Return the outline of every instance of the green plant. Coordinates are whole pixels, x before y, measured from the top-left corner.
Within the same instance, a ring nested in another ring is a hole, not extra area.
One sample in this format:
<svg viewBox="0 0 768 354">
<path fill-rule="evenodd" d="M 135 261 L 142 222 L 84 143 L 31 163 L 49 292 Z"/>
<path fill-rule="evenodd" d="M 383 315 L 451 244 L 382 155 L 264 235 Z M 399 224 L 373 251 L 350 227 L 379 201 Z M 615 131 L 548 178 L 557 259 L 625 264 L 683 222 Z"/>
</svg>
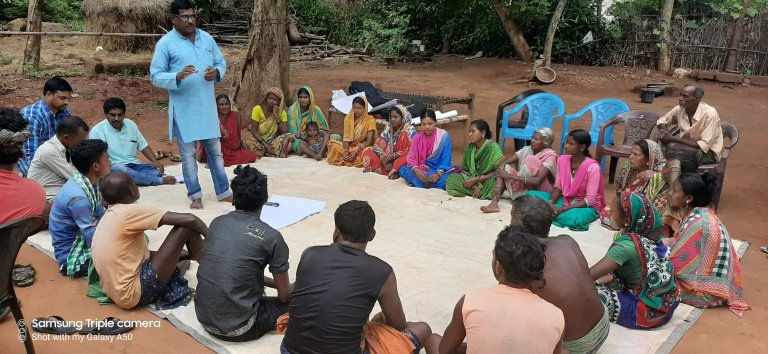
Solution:
<svg viewBox="0 0 768 354">
<path fill-rule="evenodd" d="M 142 77 L 146 76 L 146 74 L 140 70 L 125 68 L 115 75 L 117 76 L 126 77 Z"/>
<path fill-rule="evenodd" d="M 7 65 L 12 63 L 14 59 L 14 57 L 5 55 L 0 55 L 0 65 Z"/>
<path fill-rule="evenodd" d="M 47 22 L 55 22 L 69 25 L 71 24 L 76 25 L 78 21 L 81 22 L 83 21 L 80 11 L 83 0 L 45 0 L 43 12 L 43 20 Z M 0 21 L 9 21 L 18 18 L 26 18 L 29 4 L 29 0 L 0 0 L 2 4 L 0 7 Z"/>
<path fill-rule="evenodd" d="M 363 27 L 357 45 L 361 47 L 363 46 L 370 47 L 378 58 L 391 57 L 398 56 L 408 43 L 405 33 L 407 31 L 410 16 L 404 13 L 404 7 L 396 9 L 384 9 L 380 14 L 380 19 L 367 18 L 363 20 Z"/>
</svg>

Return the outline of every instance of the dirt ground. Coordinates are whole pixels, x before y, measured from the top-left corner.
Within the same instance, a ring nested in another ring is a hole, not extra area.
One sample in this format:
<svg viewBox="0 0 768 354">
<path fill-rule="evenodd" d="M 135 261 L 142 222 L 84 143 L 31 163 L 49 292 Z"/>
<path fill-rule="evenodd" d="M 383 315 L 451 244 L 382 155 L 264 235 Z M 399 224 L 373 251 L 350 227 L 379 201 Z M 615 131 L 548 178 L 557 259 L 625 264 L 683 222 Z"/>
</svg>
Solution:
<svg viewBox="0 0 768 354">
<path fill-rule="evenodd" d="M 568 65 L 554 65 L 559 77 L 554 84 L 545 87 L 520 81 L 530 76 L 530 66 L 513 60 L 483 59 L 466 60 L 458 56 L 442 56 L 429 63 L 400 63 L 390 70 L 382 63 L 353 60 L 347 65 L 339 60 L 291 63 L 290 90 L 309 84 L 317 95 L 317 102 L 326 113 L 331 89 L 346 88 L 353 79 L 370 81 L 387 90 L 450 96 L 476 95 L 474 118 L 482 118 L 494 126 L 498 104 L 529 88 L 539 88 L 559 95 L 565 101 L 567 113 L 573 113 L 593 100 L 610 97 L 622 99 L 633 108 L 665 113 L 677 103 L 677 97 L 659 97 L 651 104 L 640 103 L 638 95 L 631 92 L 635 84 L 670 79 L 642 69 L 585 67 Z M 746 298 L 753 308 L 740 319 L 724 308 L 707 310 L 674 349 L 674 353 L 727 352 L 764 352 L 768 318 L 768 279 L 765 274 L 768 259 L 758 248 L 768 244 L 767 223 L 760 211 L 768 208 L 768 189 L 760 187 L 768 170 L 768 162 L 762 155 L 768 148 L 768 124 L 764 119 L 768 106 L 768 88 L 735 86 L 702 81 L 705 92 L 704 101 L 715 107 L 723 120 L 736 124 L 740 132 L 740 139 L 730 159 L 719 214 L 733 238 L 751 241 L 751 246 L 742 260 Z M 147 77 L 99 76 L 74 77 L 69 80 L 78 96 L 70 104 L 71 111 L 93 125 L 103 118 L 101 107 L 103 100 L 112 96 L 122 97 L 128 105 L 128 116 L 136 121 L 155 150 L 177 151 L 168 141 L 166 92 L 152 86 Z M 99 306 L 92 300 L 82 296 L 86 288 L 85 281 L 66 279 L 55 273 L 54 261 L 25 245 L 16 263 L 33 263 L 38 271 L 37 282 L 29 288 L 17 289 L 27 319 L 54 313 L 69 318 L 98 318 L 110 315 L 126 319 L 156 320 L 155 316 L 142 310 L 126 312 L 111 306 Z M 85 341 L 77 344 L 73 341 L 35 341 L 39 352 L 74 352 L 89 348 L 100 351 L 127 352 L 176 352 L 180 347 L 192 352 L 206 351 L 204 346 L 163 320 L 160 328 L 140 329 L 133 332 L 133 340 L 126 342 Z M 0 106 L 20 109 L 40 98 L 44 79 L 26 79 L 13 73 L 23 52 L 23 41 L 19 38 L 0 37 L 1 54 L 17 58 L 11 64 L 0 66 Z M 83 71 L 81 60 L 92 55 L 92 50 L 82 48 L 78 39 L 44 39 L 43 70 Z M 0 342 L 7 343 L 9 352 L 19 352 L 23 347 L 13 339 L 12 321 L 4 321 L 0 326 Z M 463 137 L 461 125 L 451 125 L 447 128 L 454 138 L 454 162 L 460 163 Z M 231 72 L 242 57 L 240 46 L 223 46 Z M 128 54 L 99 53 L 106 60 L 126 60 L 149 59 L 152 53 Z M 247 91 L 237 99 L 242 112 L 248 112 L 258 98 L 247 96 Z M 336 115 L 331 118 L 331 128 L 340 131 L 342 117 Z M 588 128 L 588 119 L 574 122 L 571 128 Z M 218 90 L 223 92 L 231 85 L 231 73 Z M 681 86 L 691 80 L 677 78 L 676 85 Z M 561 123 L 557 122 L 553 130 L 560 134 Z M 511 143 L 507 143 L 506 153 L 512 153 Z"/>
</svg>

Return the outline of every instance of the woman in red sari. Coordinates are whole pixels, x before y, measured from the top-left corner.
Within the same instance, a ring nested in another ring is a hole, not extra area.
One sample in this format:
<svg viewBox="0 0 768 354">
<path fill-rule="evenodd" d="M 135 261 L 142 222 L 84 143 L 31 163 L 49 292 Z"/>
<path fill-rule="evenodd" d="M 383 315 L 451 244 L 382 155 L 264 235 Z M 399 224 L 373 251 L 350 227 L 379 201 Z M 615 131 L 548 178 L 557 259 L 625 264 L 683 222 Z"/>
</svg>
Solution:
<svg viewBox="0 0 768 354">
<path fill-rule="evenodd" d="M 390 119 L 388 125 L 372 147 L 366 148 L 363 153 L 363 162 L 364 172 L 375 172 L 383 175 L 387 175 L 391 179 L 395 179 L 399 177 L 399 171 L 400 167 L 407 165 L 406 158 L 410 150 L 411 143 L 411 139 L 417 132 L 410 123 L 412 117 L 406 107 L 402 105 L 396 105 L 390 112 Z"/>
<path fill-rule="evenodd" d="M 256 152 L 249 150 L 243 148 L 240 133 L 241 124 L 237 112 L 231 111 L 231 101 L 227 95 L 221 94 L 216 99 L 219 122 L 221 133 L 220 143 L 225 167 L 241 164 L 246 164 L 254 162 L 261 157 Z M 206 159 L 204 151 L 200 149 L 201 145 L 198 145 L 198 152 L 200 155 L 200 161 L 205 163 Z"/>
</svg>

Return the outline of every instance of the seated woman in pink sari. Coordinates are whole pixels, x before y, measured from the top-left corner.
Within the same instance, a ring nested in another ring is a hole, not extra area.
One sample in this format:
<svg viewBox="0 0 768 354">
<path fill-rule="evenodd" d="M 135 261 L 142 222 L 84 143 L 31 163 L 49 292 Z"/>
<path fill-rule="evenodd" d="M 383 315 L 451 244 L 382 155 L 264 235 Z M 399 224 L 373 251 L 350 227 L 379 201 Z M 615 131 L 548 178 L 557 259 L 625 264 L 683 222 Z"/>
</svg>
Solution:
<svg viewBox="0 0 768 354">
<path fill-rule="evenodd" d="M 681 292 L 681 302 L 697 307 L 703 308 L 727 305 L 731 311 L 740 316 L 751 307 L 746 304 L 744 297 L 742 269 L 728 232 L 713 210 L 709 208 L 716 185 L 716 177 L 707 173 L 703 175 L 694 173 L 680 175 L 678 179 L 671 184 L 668 202 L 671 207 L 681 209 L 683 216 L 678 236 L 669 240 L 670 260 L 674 268 L 674 275 Z"/>
<path fill-rule="evenodd" d="M 591 139 L 589 133 L 581 129 L 571 131 L 568 135 L 564 149 L 565 155 L 558 157 L 558 169 L 553 192 L 531 191 L 527 193 L 541 198 L 548 201 L 554 211 L 556 218 L 553 222 L 554 225 L 576 231 L 585 231 L 589 229 L 589 224 L 599 218 L 598 210 L 602 210 L 605 204 L 605 199 L 602 174 L 599 162 L 591 158 L 588 148 L 591 144 Z"/>
<path fill-rule="evenodd" d="M 437 127 L 437 120 L 435 112 L 428 108 L 421 116 L 421 131 L 416 134 L 412 142 L 411 150 L 407 156 L 407 165 L 400 168 L 400 175 L 409 185 L 419 188 L 434 188 L 445 189 L 447 179 L 457 168 L 451 165 L 452 157 L 452 146 L 450 136 L 447 131 Z"/>
<path fill-rule="evenodd" d="M 220 143 L 225 167 L 242 164 L 246 164 L 254 162 L 261 157 L 256 152 L 243 148 L 240 134 L 241 124 L 240 119 L 237 113 L 231 110 L 231 103 L 229 98 L 226 94 L 221 94 L 216 97 L 217 108 L 221 133 Z M 202 148 L 202 144 L 198 144 L 199 161 L 206 162 L 205 152 Z"/>
<path fill-rule="evenodd" d="M 541 128 L 534 133 L 530 146 L 526 146 L 519 150 L 512 156 L 503 162 L 499 167 L 491 203 L 480 208 L 484 213 L 499 212 L 498 202 L 505 189 L 509 192 L 510 198 L 514 199 L 518 196 L 524 194 L 529 190 L 536 190 L 551 193 L 557 172 L 557 155 L 551 148 L 553 141 L 553 131 L 548 128 Z"/>
<path fill-rule="evenodd" d="M 390 179 L 395 179 L 399 178 L 399 169 L 407 164 L 406 160 L 411 147 L 411 140 L 416 133 L 416 129 L 410 124 L 411 119 L 411 115 L 405 106 L 401 105 L 396 105 L 390 112 L 388 125 L 372 147 L 365 148 L 363 152 L 363 172 L 375 172 L 383 175 L 387 175 Z"/>
</svg>

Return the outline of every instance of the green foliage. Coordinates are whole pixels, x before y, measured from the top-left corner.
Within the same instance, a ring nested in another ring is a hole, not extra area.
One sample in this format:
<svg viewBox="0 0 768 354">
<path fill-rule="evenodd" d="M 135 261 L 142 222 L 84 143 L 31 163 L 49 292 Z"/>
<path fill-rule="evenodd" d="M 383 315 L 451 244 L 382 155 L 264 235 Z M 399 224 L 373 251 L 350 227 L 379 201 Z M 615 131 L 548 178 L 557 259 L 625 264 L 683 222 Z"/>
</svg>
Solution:
<svg viewBox="0 0 768 354">
<path fill-rule="evenodd" d="M 410 17 L 404 10 L 404 7 L 399 9 L 384 9 L 380 14 L 382 19 L 365 18 L 363 21 L 363 27 L 357 45 L 360 46 L 370 46 L 378 58 L 398 56 L 407 46 L 409 42 L 405 36 L 407 30 Z"/>
<path fill-rule="evenodd" d="M 0 66 L 5 65 L 11 64 L 13 62 L 14 58 L 13 56 L 4 55 L 0 55 Z"/>
<path fill-rule="evenodd" d="M 138 77 L 145 77 L 146 75 L 145 73 L 140 70 L 134 69 L 124 68 L 123 70 L 116 74 L 116 76 L 127 77 L 131 78 Z"/>
<path fill-rule="evenodd" d="M 83 25 L 83 19 L 80 11 L 83 0 L 44 0 L 43 20 L 47 22 L 53 22 L 62 23 L 74 29 L 82 29 Z M 29 0 L 0 0 L 1 5 L 0 8 L 0 21 L 9 21 L 18 18 L 27 18 Z"/>
</svg>

